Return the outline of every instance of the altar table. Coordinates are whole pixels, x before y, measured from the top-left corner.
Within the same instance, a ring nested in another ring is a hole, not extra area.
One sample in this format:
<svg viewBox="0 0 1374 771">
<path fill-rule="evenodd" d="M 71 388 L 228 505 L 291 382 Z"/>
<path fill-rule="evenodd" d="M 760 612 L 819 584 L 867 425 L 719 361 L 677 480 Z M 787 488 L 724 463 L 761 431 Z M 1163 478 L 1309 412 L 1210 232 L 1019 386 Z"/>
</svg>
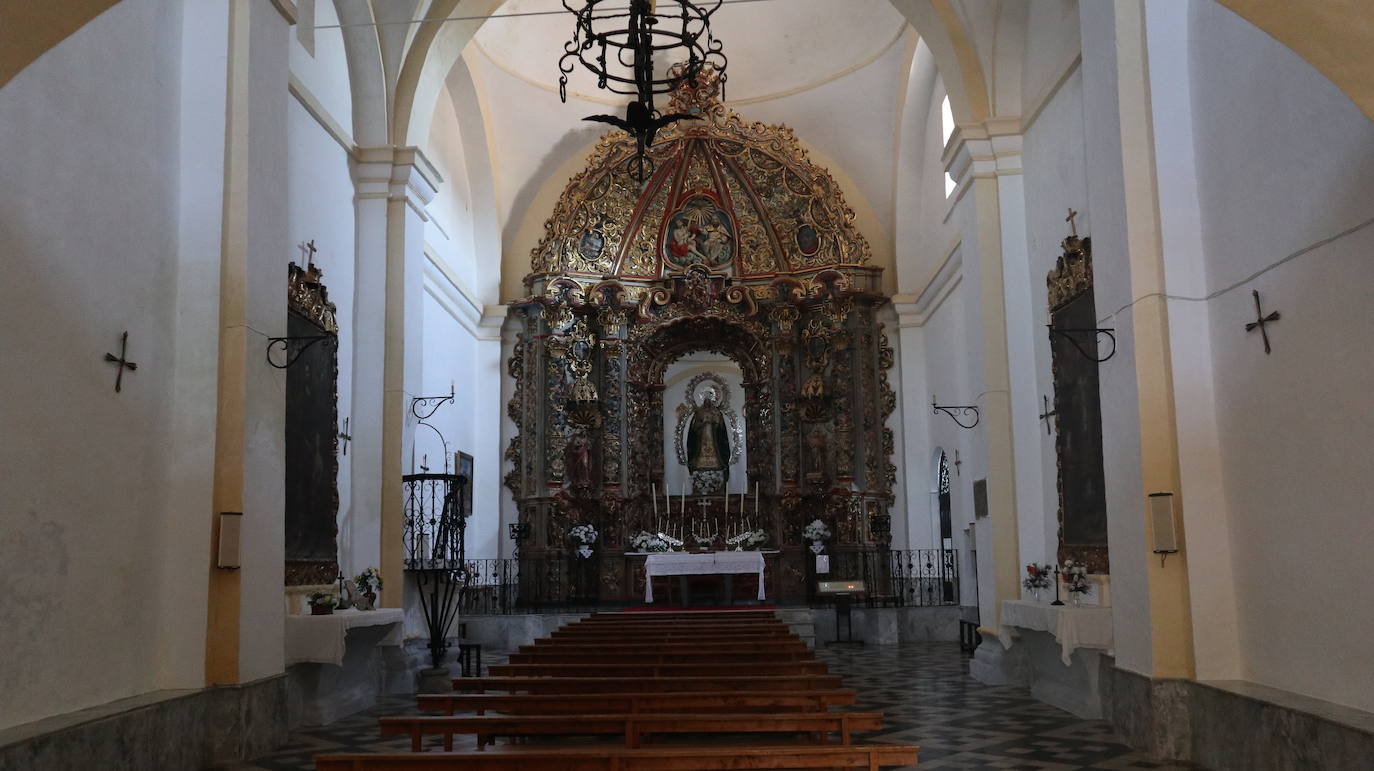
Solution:
<svg viewBox="0 0 1374 771">
<path fill-rule="evenodd" d="M 350 609 L 335 612 L 329 615 L 287 615 L 285 630 L 285 662 L 287 666 L 300 663 L 322 663 L 342 666 L 344 661 L 347 630 L 353 627 L 393 625 L 377 643 L 378 647 L 402 645 L 404 629 L 404 613 L 400 608 L 365 611 Z"/>
<path fill-rule="evenodd" d="M 1060 643 L 1062 663 L 1071 667 L 1071 655 L 1076 648 L 1111 649 L 1113 644 L 1112 610 L 1108 607 L 1077 607 L 1070 605 L 1059 606 L 1022 600 L 1007 600 L 1002 603 L 999 638 L 1005 648 L 1010 648 L 1013 643 L 1010 628 L 1015 627 L 1048 632 Z"/>
<path fill-rule="evenodd" d="M 707 552 L 701 553 L 679 552 L 664 552 L 647 554 L 645 564 L 645 603 L 653 603 L 652 579 L 657 576 L 670 576 L 757 573 L 758 579 L 757 600 L 765 600 L 764 570 L 765 564 L 763 553 L 755 551 L 734 552 Z"/>
</svg>

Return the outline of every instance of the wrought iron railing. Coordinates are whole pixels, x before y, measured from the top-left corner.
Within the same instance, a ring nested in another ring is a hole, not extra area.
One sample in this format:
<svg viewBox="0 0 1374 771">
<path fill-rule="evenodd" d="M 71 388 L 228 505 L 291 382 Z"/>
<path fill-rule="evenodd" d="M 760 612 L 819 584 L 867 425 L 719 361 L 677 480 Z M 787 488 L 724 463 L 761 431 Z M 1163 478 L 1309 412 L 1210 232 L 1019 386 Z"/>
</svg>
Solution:
<svg viewBox="0 0 1374 771">
<path fill-rule="evenodd" d="M 597 577 L 623 569 L 625 556 L 597 554 L 585 559 L 570 553 L 513 558 L 469 560 L 466 564 L 467 581 L 461 592 L 459 604 L 461 615 L 493 615 L 548 612 L 576 612 L 640 603 L 630 598 L 605 596 L 598 588 Z M 836 579 L 862 579 L 868 588 L 867 597 L 858 601 L 869 606 L 950 606 L 959 604 L 958 554 L 956 550 L 921 550 L 838 551 L 830 556 L 829 577 Z M 814 595 L 816 574 L 810 573 L 806 596 L 776 598 L 779 604 L 827 606 L 829 600 Z M 783 556 L 812 563 L 810 551 Z"/>
<path fill-rule="evenodd" d="M 836 579 L 864 580 L 867 597 L 859 602 L 873 606 L 883 605 L 902 606 L 942 606 L 959 604 L 958 551 L 950 549 L 919 549 L 915 550 L 890 550 L 838 551 L 829 557 L 829 575 Z M 811 604 L 828 604 L 830 600 L 812 595 Z"/>
<path fill-rule="evenodd" d="M 460 610 L 463 592 L 469 581 L 465 557 L 465 530 L 468 513 L 464 504 L 464 493 L 468 479 L 461 474 L 415 474 L 402 477 L 405 493 L 403 534 L 406 551 L 405 569 L 414 579 L 428 632 L 432 668 L 443 667 L 452 623 Z"/>
</svg>

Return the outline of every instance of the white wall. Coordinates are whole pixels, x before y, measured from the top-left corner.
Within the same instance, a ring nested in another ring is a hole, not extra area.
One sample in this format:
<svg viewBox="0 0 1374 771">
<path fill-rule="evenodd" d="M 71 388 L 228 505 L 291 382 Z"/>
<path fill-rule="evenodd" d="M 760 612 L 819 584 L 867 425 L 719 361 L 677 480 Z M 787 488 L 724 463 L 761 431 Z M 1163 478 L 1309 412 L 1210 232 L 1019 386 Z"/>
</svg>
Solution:
<svg viewBox="0 0 1374 771">
<path fill-rule="evenodd" d="M 0 267 L 0 329 L 4 330 L 0 415 L 6 438 L 0 445 L 0 563 L 6 566 L 0 597 L 0 728 L 152 690 L 160 683 L 197 686 L 203 664 L 204 616 L 195 607 L 161 608 L 164 549 L 205 551 L 209 508 L 188 507 L 171 517 L 166 505 L 166 441 L 174 392 L 178 224 L 178 105 L 181 29 L 180 3 L 146 0 L 119 4 L 46 53 L 0 91 L 0 179 Z M 115 370 L 101 356 L 119 352 L 119 336 L 129 331 L 129 356 L 140 368 L 125 374 L 122 393 L 114 393 Z M 192 621 L 180 633 L 157 640 L 158 614 L 183 610 Z M 182 579 L 204 599 L 203 570 Z M 159 674 L 160 653 L 175 663 Z"/>
<path fill-rule="evenodd" d="M 355 226 L 352 183 L 349 155 L 295 98 L 288 103 L 289 180 L 288 184 L 290 243 L 297 245 L 313 240 L 318 250 L 313 261 L 323 272 L 323 281 L 336 308 L 340 331 L 338 350 L 338 416 L 340 423 L 352 414 L 354 355 Z M 340 565 L 349 576 L 378 563 L 377 555 L 355 555 L 351 535 L 353 454 L 343 455 L 338 456 L 339 527 Z M 304 266 L 306 257 L 297 251 L 283 250 L 281 257 L 281 274 L 284 278 L 288 259 Z M 293 52 L 301 47 L 293 43 Z"/>
<path fill-rule="evenodd" d="M 1076 65 L 1068 76 L 1055 81 L 1061 84 L 1025 131 L 1023 149 L 1027 258 L 1029 265 L 1028 314 L 1017 322 L 1034 331 L 1029 340 L 1036 386 L 1034 397 L 1034 434 L 1031 419 L 1018 421 L 1018 438 L 1024 436 L 1035 443 L 1038 452 L 1018 454 L 1017 470 L 1039 474 L 1039 501 L 1019 500 L 1018 512 L 1022 531 L 1022 562 L 1057 563 L 1058 511 L 1056 440 L 1037 416 L 1044 411 L 1044 397 L 1054 400 L 1051 351 L 1046 328 L 1048 321 L 1048 291 L 1045 279 L 1062 252 L 1061 241 L 1071 232 L 1065 216 L 1071 207 L 1080 214 L 1076 219 L 1080 235 L 1092 235 L 1091 201 L 1088 196 L 1083 117 L 1082 73 Z M 1116 361 L 1115 357 L 1102 367 L 1111 367 Z M 1056 77 L 1048 74 L 1041 81 Z"/>
<path fill-rule="evenodd" d="M 1374 530 L 1368 515 L 1374 490 L 1368 443 L 1374 432 L 1374 411 L 1368 406 L 1374 366 L 1368 342 L 1374 326 L 1369 287 L 1374 283 L 1374 225 L 1374 127 L 1336 87 L 1268 36 L 1213 2 L 1193 3 L 1191 37 L 1195 138 L 1207 279 L 1218 402 L 1218 420 L 1235 558 L 1240 643 L 1248 679 L 1366 710 L 1374 710 L 1374 607 L 1367 601 L 1368 568 L 1374 561 Z M 1266 310 L 1280 310 L 1282 321 L 1269 327 L 1274 353 L 1266 357 L 1258 332 L 1246 334 L 1242 326 L 1256 317 L 1251 290 L 1258 289 Z M 1286 257 L 1310 249 L 1300 257 L 1253 277 Z"/>
</svg>

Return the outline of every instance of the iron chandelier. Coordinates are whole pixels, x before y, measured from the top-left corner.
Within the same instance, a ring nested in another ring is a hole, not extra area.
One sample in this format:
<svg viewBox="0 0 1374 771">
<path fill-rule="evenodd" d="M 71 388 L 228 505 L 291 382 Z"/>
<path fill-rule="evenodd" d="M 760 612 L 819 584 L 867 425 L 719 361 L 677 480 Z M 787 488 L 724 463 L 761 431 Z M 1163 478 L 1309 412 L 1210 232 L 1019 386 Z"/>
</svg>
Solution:
<svg viewBox="0 0 1374 771">
<path fill-rule="evenodd" d="M 657 0 L 629 0 L 629 6 L 606 7 L 607 0 L 586 0 L 576 9 L 570 0 L 563 0 L 563 6 L 577 18 L 574 33 L 559 61 L 561 101 L 566 102 L 568 75 L 580 66 L 596 75 L 599 89 L 633 96 L 624 117 L 609 115 L 589 116 L 587 120 L 607 123 L 623 130 L 636 140 L 636 151 L 626 164 L 641 185 L 645 182 L 646 154 L 658 131 L 677 121 L 700 119 L 696 115 L 680 114 L 662 115 L 654 105 L 654 95 L 669 93 L 685 83 L 695 85 L 704 67 L 709 66 L 718 73 L 723 95 L 727 61 L 722 43 L 713 36 L 709 20 L 724 0 L 708 0 L 700 5 L 690 0 L 662 0 L 671 11 L 659 13 Z M 657 52 L 680 60 L 661 75 L 655 74 L 654 57 Z"/>
</svg>

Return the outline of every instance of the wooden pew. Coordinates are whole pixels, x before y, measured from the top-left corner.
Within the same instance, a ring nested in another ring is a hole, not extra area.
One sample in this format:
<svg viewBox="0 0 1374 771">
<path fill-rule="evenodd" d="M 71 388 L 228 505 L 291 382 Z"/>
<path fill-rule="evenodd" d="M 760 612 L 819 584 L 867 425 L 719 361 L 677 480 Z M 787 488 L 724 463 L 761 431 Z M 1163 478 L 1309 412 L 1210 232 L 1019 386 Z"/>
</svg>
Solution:
<svg viewBox="0 0 1374 771">
<path fill-rule="evenodd" d="M 648 611 L 636 612 L 614 611 L 602 611 L 593 613 L 581 620 L 603 621 L 636 620 L 642 619 L 647 620 L 681 619 L 691 621 L 706 619 L 726 619 L 743 620 L 759 618 L 774 619 L 780 618 L 775 610 L 767 609 L 741 609 L 731 610 L 695 611 Z"/>
<path fill-rule="evenodd" d="M 453 683 L 454 691 L 501 691 L 549 694 L 572 693 L 647 693 L 749 690 L 795 690 L 810 689 L 831 690 L 842 687 L 841 677 L 829 674 L 802 674 L 798 675 L 718 676 L 695 676 L 648 678 L 640 677 L 506 677 L 454 678 Z"/>
<path fill-rule="evenodd" d="M 451 750 L 453 735 L 477 735 L 477 749 L 481 750 L 495 737 L 614 735 L 623 736 L 627 748 L 639 747 L 644 736 L 672 733 L 707 734 L 801 733 L 817 734 L 823 739 L 830 733 L 839 733 L 843 745 L 851 744 L 853 731 L 881 730 L 884 716 L 876 712 L 812 712 L 778 713 L 648 713 L 601 715 L 495 715 L 473 716 L 400 716 L 379 718 L 381 735 L 409 735 L 414 752 L 422 751 L 424 736 L 439 735 L 445 738 L 445 750 Z"/>
<path fill-rule="evenodd" d="M 418 694 L 417 701 L 418 709 L 451 715 L 461 711 L 472 711 L 479 715 L 492 711 L 510 714 L 631 714 L 643 712 L 744 711 L 767 709 L 782 711 L 824 711 L 833 706 L 846 706 L 855 704 L 856 692 L 851 689 L 833 690 L 696 692 L 594 694 Z"/>
<path fill-rule="evenodd" d="M 820 674 L 828 672 L 827 664 L 814 659 L 798 661 L 733 662 L 727 663 L 708 661 L 661 663 L 638 663 L 628 662 L 606 663 L 522 663 L 488 666 L 490 676 L 521 676 L 532 677 L 551 676 L 668 677 L 705 675 Z"/>
<path fill-rule="evenodd" d="M 814 653 L 808 650 L 746 652 L 689 650 L 671 653 L 637 651 L 633 652 L 607 653 L 589 647 L 577 650 L 567 650 L 553 645 L 537 650 L 510 654 L 508 664 L 548 663 L 633 663 L 637 664 L 707 662 L 730 663 L 777 661 L 814 661 Z"/>
<path fill-rule="evenodd" d="M 587 642 L 539 638 L 530 645 L 519 646 L 519 653 L 555 648 L 561 650 L 595 650 L 613 653 L 651 653 L 658 650 L 667 653 L 695 650 L 734 650 L 740 653 L 757 653 L 761 651 L 784 650 L 809 650 L 806 643 L 799 639 L 753 640 L 740 640 L 736 642 L 714 642 L 710 640 L 698 640 L 694 642 L 635 642 L 630 638 L 621 638 L 613 642 Z"/>
<path fill-rule="evenodd" d="M 594 642 L 607 643 L 622 642 L 628 639 L 643 643 L 656 642 L 710 641 L 715 642 L 744 642 L 777 640 L 783 641 L 800 639 L 789 633 L 757 632 L 720 634 L 716 633 L 682 630 L 673 632 L 637 633 L 576 633 L 555 631 L 547 638 L 540 638 L 556 642 Z"/>
<path fill-rule="evenodd" d="M 780 745 L 775 746 L 707 747 L 673 747 L 663 746 L 634 749 L 611 747 L 506 747 L 480 752 L 389 754 L 341 754 L 316 756 L 316 771 L 724 771 L 728 770 L 836 768 L 876 770 L 880 768 L 916 765 L 918 758 L 918 747 L 908 745 Z"/>
</svg>

